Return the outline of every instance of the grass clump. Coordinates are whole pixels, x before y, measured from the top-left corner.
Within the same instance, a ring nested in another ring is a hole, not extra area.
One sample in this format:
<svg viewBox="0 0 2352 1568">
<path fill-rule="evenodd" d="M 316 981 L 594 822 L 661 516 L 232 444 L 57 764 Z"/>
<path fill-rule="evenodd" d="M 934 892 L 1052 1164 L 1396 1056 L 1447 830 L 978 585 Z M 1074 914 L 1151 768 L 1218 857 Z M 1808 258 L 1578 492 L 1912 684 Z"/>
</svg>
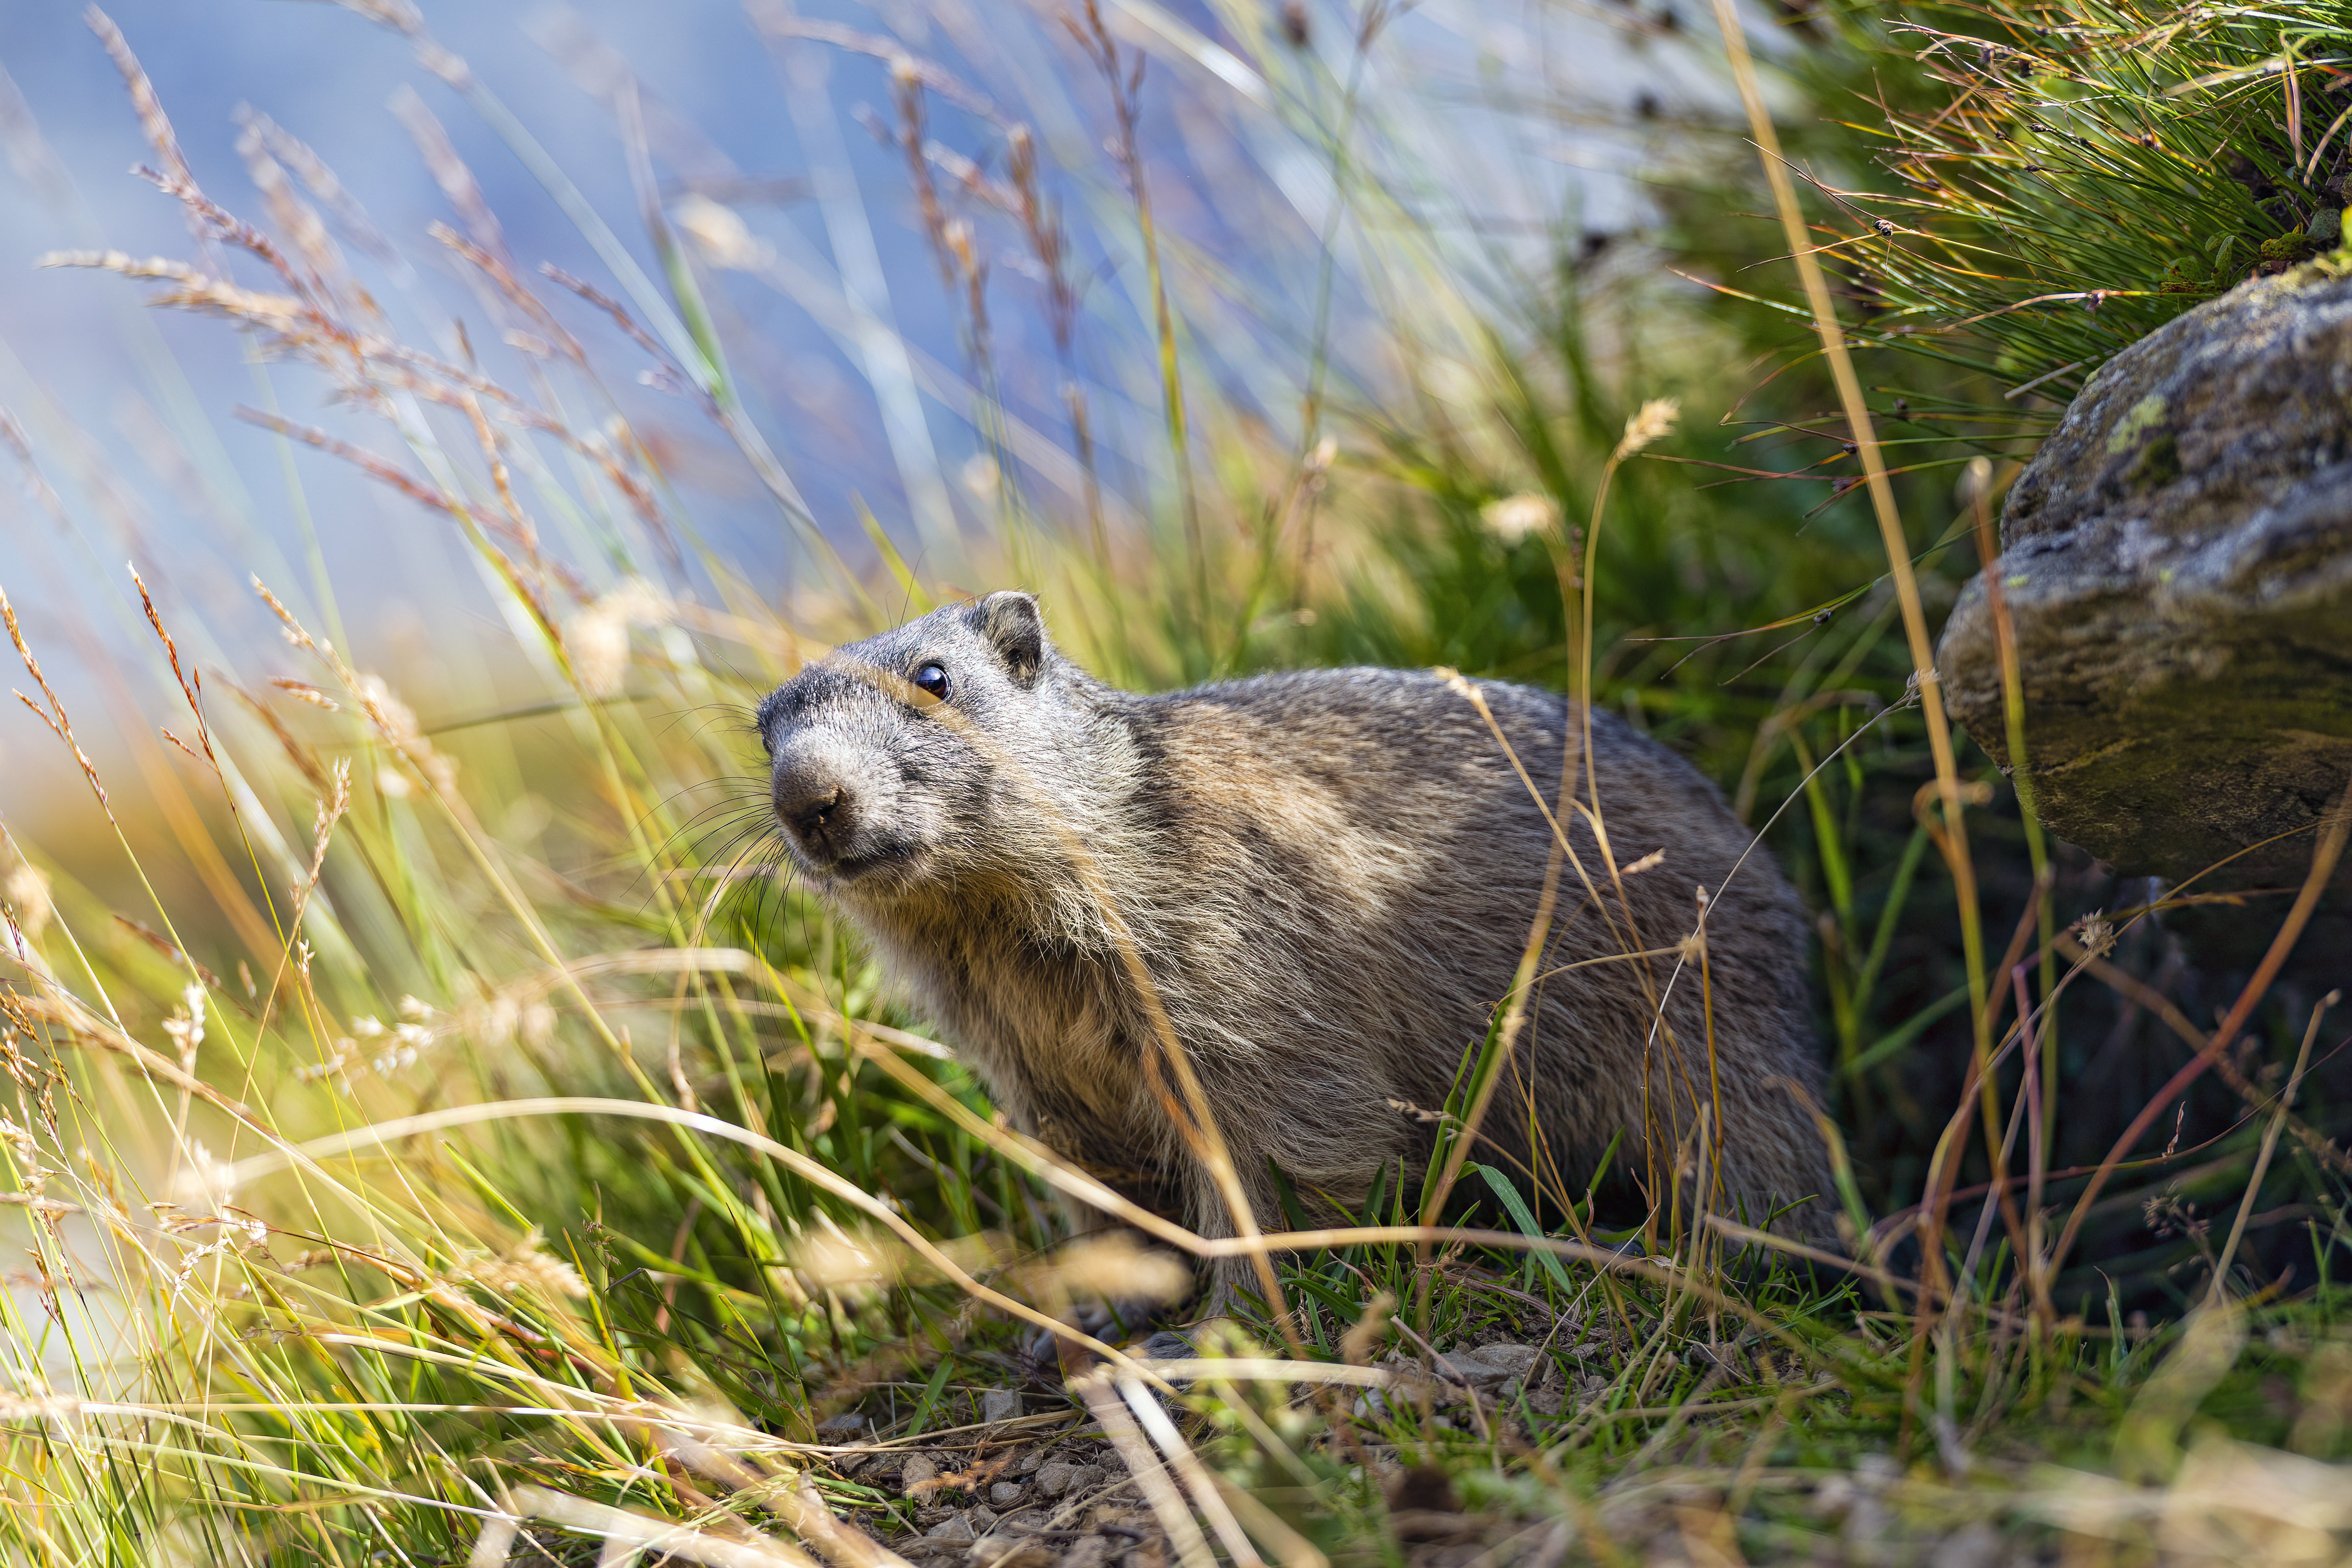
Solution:
<svg viewBox="0 0 2352 1568">
<path fill-rule="evenodd" d="M 240 647 L 166 576 L 135 583 L 142 684 L 180 707 L 131 789 L 108 777 L 37 664 L 41 627 L 8 612 L 37 710 L 88 788 L 73 837 L 5 844 L 5 1149 L 29 1273 L 5 1296 L 7 1548 L 25 1560 L 459 1563 L 647 1559 L 871 1567 L 919 1559 L 1096 1568 L 1231 1563 L 1900 1560 L 1961 1538 L 1984 1560 L 2340 1552 L 2351 1530 L 2352 1332 L 2333 1273 L 2347 1221 L 2327 994 L 2210 975 L 2248 1035 L 2151 1148 L 2108 1149 L 2147 1095 L 2119 1060 L 2210 1044 L 2175 1001 L 2179 900 L 2048 848 L 1979 753 L 1933 755 L 1899 623 L 1947 602 L 2000 475 L 1967 465 L 2000 443 L 1956 425 L 1897 436 L 1895 556 L 1856 493 L 1866 437 L 1799 341 L 1788 373 L 1727 386 L 1724 363 L 1790 347 L 1785 310 L 1697 311 L 1634 268 L 1564 262 L 1498 311 L 1426 221 L 1369 68 L 1409 19 L 1376 9 L 1317 54 L 1313 16 L 1218 42 L 1223 76 L 1339 193 L 1287 274 L 1289 368 L 1257 386 L 1235 370 L 1274 311 L 1217 262 L 1213 222 L 1151 205 L 1187 156 L 1157 142 L 1149 91 L 1169 63 L 1089 5 L 1028 37 L 1087 84 L 1100 159 L 1019 113 L 1019 86 L 888 39 L 761 11 L 767 38 L 886 58 L 913 219 L 954 301 L 962 363 L 923 370 L 961 408 L 979 483 L 895 450 L 914 524 L 847 558 L 752 413 L 727 289 L 810 287 L 780 247 L 708 191 L 663 196 L 640 135 L 657 280 L 573 200 L 611 286 L 530 271 L 481 222 L 433 236 L 519 356 L 492 363 L 402 330 L 418 310 L 363 283 L 267 136 L 246 149 L 270 220 L 254 225 L 200 190 L 124 39 L 102 24 L 204 262 L 62 257 L 157 284 L 160 303 L 219 317 L 372 426 L 248 416 L 281 440 L 356 466 L 460 538 L 510 628 L 513 701 L 460 723 L 342 631 L 335 580 L 254 582 L 285 652 Z M 1721 1215 L 1648 1215 L 1607 1165 L 1532 1193 L 1467 1157 L 1442 1215 L 1427 1173 L 1399 1169 L 1347 1230 L 1277 1246 L 1279 1300 L 1170 1339 L 1094 1304 L 1182 1298 L 1170 1262 L 1213 1250 L 1163 1222 L 1168 1252 L 1067 1235 L 1055 1161 L 1009 1131 L 819 903 L 770 873 L 763 785 L 735 719 L 824 646 L 1005 576 L 1045 590 L 1075 651 L 1123 680 L 1155 683 L 1311 659 L 1436 664 L 1571 687 L 1700 758 L 1819 909 L 1843 1258 L 1770 1241 Z M 1799 157 L 1892 168 L 1910 184 L 1826 253 L 1858 346 L 1917 348 L 1911 412 L 1966 408 L 1993 381 L 2041 378 L 2042 395 L 2194 296 L 2146 280 L 2202 256 L 2201 287 L 2318 213 L 2336 131 L 2265 152 L 2265 99 L 2331 66 L 2321 26 L 2236 13 L 2158 19 L 2083 8 L 1996 14 L 1828 14 L 1789 59 L 1824 80 L 1882 69 L 1888 116 L 1791 136 Z M 709 421 L 799 541 L 789 609 L 698 539 L 650 416 L 612 390 L 642 375 Z M 557 192 L 562 172 L 407 7 L 371 5 Z M 1026 353 L 985 258 L 1019 255 L 1039 330 Z M 1330 339 L 1356 309 L 1394 374 L 1349 369 Z M 914 360 L 877 352 L 863 363 L 887 412 Z M 446 142 L 425 139 L 446 188 L 468 186 Z"/>
<path fill-rule="evenodd" d="M 1990 407 L 2061 407 L 2109 357 L 2167 321 L 2248 278 L 2277 272 L 2343 244 L 2347 110 L 2352 108 L 2352 17 L 2336 6 L 2170 8 L 2132 5 L 1832 6 L 1811 22 L 1837 41 L 1798 54 L 1829 122 L 1799 132 L 1798 146 L 1823 159 L 1809 185 L 1815 245 L 1841 279 L 1858 342 L 1929 360 L 1927 385 L 1957 371 Z"/>
</svg>

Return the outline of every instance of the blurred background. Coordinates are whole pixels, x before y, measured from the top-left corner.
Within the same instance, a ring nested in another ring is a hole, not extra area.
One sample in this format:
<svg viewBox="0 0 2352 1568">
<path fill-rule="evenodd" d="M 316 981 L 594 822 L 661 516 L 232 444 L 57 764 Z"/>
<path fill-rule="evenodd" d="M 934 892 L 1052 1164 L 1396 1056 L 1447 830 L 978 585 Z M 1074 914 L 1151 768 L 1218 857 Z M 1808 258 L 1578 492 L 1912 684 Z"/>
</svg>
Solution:
<svg viewBox="0 0 2352 1568">
<path fill-rule="evenodd" d="M 876 558 L 863 512 L 924 576 L 954 580 L 965 535 L 992 530 L 1007 478 L 1068 520 L 1088 505 L 1071 445 L 1068 386 L 1083 388 L 1104 500 L 1131 522 L 1171 489 L 1150 297 L 1121 171 L 1097 144 L 1118 132 L 1103 77 L 1052 6 L 998 3 L 856 7 L 501 4 L 427 9 L 440 73 L 366 8 L 289 0 L 130 0 L 109 12 L 148 73 L 198 184 L 231 209 L 254 209 L 253 156 L 305 183 L 358 280 L 404 340 L 508 375 L 523 370 L 504 305 L 428 230 L 446 223 L 504 255 L 535 285 L 542 262 L 625 294 L 563 204 L 606 215 L 614 244 L 649 277 L 664 267 L 638 214 L 666 216 L 704 287 L 747 414 L 804 501 L 808 522 L 863 573 Z M 1735 105 L 1673 7 L 1430 5 L 1344 14 L 1300 5 L 1199 6 L 1127 0 L 1105 7 L 1110 36 L 1151 62 L 1134 97 L 1184 351 L 1228 417 L 1263 421 L 1267 440 L 1297 441 L 1310 382 L 1343 409 L 1388 406 L 1409 377 L 1474 404 L 1482 331 L 1522 331 L 1559 255 L 1588 255 L 1658 218 L 1644 182 L 1688 163 L 1680 132 Z M 513 645 L 462 534 L 379 483 L 236 416 L 242 405 L 363 444 L 379 429 L 309 370 L 272 363 L 249 333 L 142 305 L 139 289 L 37 258 L 89 249 L 220 264 L 218 249 L 194 247 L 179 204 L 130 170 L 156 163 L 106 47 L 78 7 L 55 4 L 0 11 L 0 229 L 12 281 L 0 294 L 0 401 L 24 437 L 0 524 L 0 574 L 69 706 L 103 700 L 90 660 L 146 641 L 126 559 L 225 656 L 275 630 L 247 575 L 316 610 L 321 584 L 365 584 L 335 606 L 364 666 L 396 659 L 448 715 L 489 707 Z M 642 356 L 604 386 L 658 463 L 697 538 L 779 605 L 807 578 L 806 542 L 742 456 Z M 1005 429 L 978 414 L 966 287 L 945 287 L 905 153 L 907 86 L 872 48 L 887 36 L 945 64 L 918 97 L 934 178 L 1003 183 L 1008 126 L 1032 128 L 1067 237 L 1066 323 L 1019 222 L 982 200 L 970 217 Z M 16 708 L 0 723 L 11 813 L 38 816 L 75 770 Z M 1410 277 L 1364 255 L 1366 216 L 1413 228 Z M 1381 192 L 1386 211 L 1339 219 L 1329 143 L 1350 138 L 1336 176 Z M 562 300 L 562 324 L 601 350 L 621 338 L 593 307 Z M 677 586 L 711 591 L 706 570 L 681 556 Z M 595 586 L 613 580 L 609 550 L 579 563 Z M 93 726 L 84 743 L 119 763 L 119 742 Z M 1412 310 L 1367 290 L 1413 289 Z"/>
</svg>

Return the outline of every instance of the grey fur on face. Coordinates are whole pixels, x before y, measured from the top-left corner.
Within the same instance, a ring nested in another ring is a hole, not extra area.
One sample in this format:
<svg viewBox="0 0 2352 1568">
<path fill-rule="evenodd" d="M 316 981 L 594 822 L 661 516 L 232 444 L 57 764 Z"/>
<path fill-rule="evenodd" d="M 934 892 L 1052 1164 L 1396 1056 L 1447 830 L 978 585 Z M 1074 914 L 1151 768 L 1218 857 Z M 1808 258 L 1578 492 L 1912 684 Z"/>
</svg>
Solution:
<svg viewBox="0 0 2352 1568">
<path fill-rule="evenodd" d="M 1146 697 L 1106 687 L 1055 649 L 1030 595 L 1001 592 L 837 650 L 771 694 L 758 710 L 777 816 L 794 863 L 873 942 L 887 968 L 957 1047 L 1009 1118 L 1084 1168 L 1211 1237 L 1234 1234 L 1227 1206 L 1188 1151 L 1146 1071 L 1160 1036 L 1120 944 L 1128 942 L 1193 1067 L 1261 1224 L 1279 1223 L 1269 1160 L 1324 1216 L 1361 1205 L 1382 1172 L 1426 1156 L 1428 1125 L 1397 1104 L 1436 1110 L 1509 991 L 1541 890 L 1552 829 L 1474 705 L 1435 674 L 1362 668 L 1293 672 Z M 1805 990 L 1807 925 L 1795 892 L 1706 779 L 1675 753 L 1596 710 L 1591 734 L 1607 855 L 1580 814 L 1566 818 L 1572 850 L 1526 1023 L 1473 1157 L 1573 1194 L 1621 1130 L 1620 1170 L 1706 1168 L 1694 1136 L 1720 1097 L 1723 1203 L 1754 1219 L 1824 1190 L 1824 1158 L 1807 1100 L 1820 1089 Z M 1549 794 L 1581 740 L 1581 715 L 1558 695 L 1501 682 L 1475 683 L 1529 775 Z M 1706 928 L 1714 1056 L 1697 974 L 1626 953 L 1676 946 L 1697 925 L 1694 885 L 1713 896 Z M 1817 1205 L 1796 1216 L 1797 1229 L 1826 1234 Z M 1661 849 L 1664 862 L 1631 877 L 1621 869 Z"/>
</svg>

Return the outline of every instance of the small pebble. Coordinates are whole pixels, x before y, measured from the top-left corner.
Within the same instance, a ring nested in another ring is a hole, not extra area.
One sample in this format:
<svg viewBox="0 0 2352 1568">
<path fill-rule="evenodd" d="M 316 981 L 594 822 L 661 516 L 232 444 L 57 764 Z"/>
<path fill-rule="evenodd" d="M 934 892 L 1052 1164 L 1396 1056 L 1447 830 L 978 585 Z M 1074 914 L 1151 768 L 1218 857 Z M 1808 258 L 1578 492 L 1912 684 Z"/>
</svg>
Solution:
<svg viewBox="0 0 2352 1568">
<path fill-rule="evenodd" d="M 1523 1377 L 1537 1364 L 1539 1353 L 1535 1347 L 1517 1343 L 1503 1342 L 1485 1346 L 1474 1352 L 1476 1358 L 1489 1365 L 1504 1369 L 1507 1373 Z"/>
<path fill-rule="evenodd" d="M 1045 1462 L 1036 1472 L 1035 1480 L 1040 1489 L 1047 1497 L 1059 1497 L 1067 1492 L 1079 1468 L 1063 1459 L 1055 1458 Z"/>
<path fill-rule="evenodd" d="M 992 1505 L 1000 1510 L 1008 1509 L 1017 1504 L 1023 1497 L 1026 1489 L 1018 1481 L 1000 1481 L 991 1488 L 989 1500 Z"/>
<path fill-rule="evenodd" d="M 944 1543 L 968 1543 L 976 1539 L 976 1533 L 970 1519 L 961 1513 L 957 1513 L 927 1531 L 926 1539 Z"/>
<path fill-rule="evenodd" d="M 1103 1466 L 1092 1464 L 1077 1468 L 1073 1473 L 1069 1484 L 1069 1490 L 1081 1497 L 1104 1485 L 1108 1478 Z"/>
<path fill-rule="evenodd" d="M 917 1489 L 924 1484 L 936 1479 L 940 1472 L 937 1463 L 927 1456 L 918 1455 L 909 1458 L 906 1460 L 901 1472 L 900 1483 L 902 1495 L 919 1496 Z"/>
<path fill-rule="evenodd" d="M 982 1418 L 983 1423 L 995 1424 L 1017 1417 L 1023 1414 L 1022 1395 L 1015 1390 L 988 1390 L 982 1394 Z"/>
</svg>

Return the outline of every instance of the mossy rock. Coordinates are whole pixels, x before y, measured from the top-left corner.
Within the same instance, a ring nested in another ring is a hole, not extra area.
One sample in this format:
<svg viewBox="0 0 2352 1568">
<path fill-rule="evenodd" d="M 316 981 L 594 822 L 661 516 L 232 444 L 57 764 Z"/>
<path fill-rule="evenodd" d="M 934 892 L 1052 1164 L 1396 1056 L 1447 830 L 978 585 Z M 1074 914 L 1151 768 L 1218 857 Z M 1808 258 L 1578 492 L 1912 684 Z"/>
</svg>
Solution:
<svg viewBox="0 0 2352 1568">
<path fill-rule="evenodd" d="M 2049 828 L 2126 872 L 2179 879 L 2247 850 L 2205 886 L 2299 881 L 2311 861 L 2314 826 L 2340 795 L 2352 768 L 2352 278 L 2328 260 L 2247 283 L 2174 321 L 2109 361 L 2080 395 L 2011 491 L 2002 522 L 2001 590 L 2016 629 L 2023 686 L 2028 773 Z M 1962 594 L 1943 635 L 1938 664 L 1953 716 L 2010 770 L 1994 619 L 1981 574 Z"/>
</svg>

